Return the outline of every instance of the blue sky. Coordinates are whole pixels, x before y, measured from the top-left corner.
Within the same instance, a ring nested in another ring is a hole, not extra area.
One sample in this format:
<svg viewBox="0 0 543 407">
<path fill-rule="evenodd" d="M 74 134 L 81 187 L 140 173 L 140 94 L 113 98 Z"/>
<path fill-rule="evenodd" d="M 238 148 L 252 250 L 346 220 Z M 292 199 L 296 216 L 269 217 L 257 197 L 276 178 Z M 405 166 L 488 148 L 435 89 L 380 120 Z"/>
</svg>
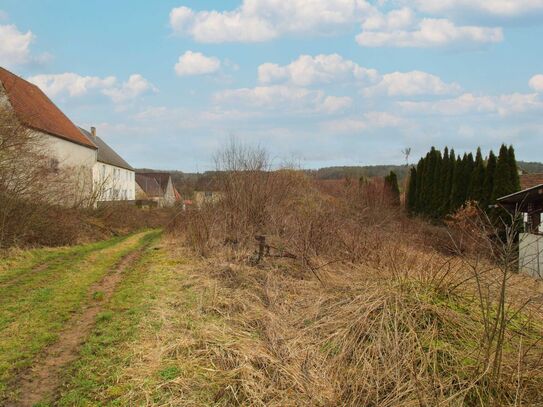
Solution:
<svg viewBox="0 0 543 407">
<path fill-rule="evenodd" d="M 294 159 L 307 168 L 336 165 L 403 163 L 402 148 L 412 147 L 412 161 L 433 146 L 452 146 L 459 152 L 478 147 L 497 149 L 502 142 L 515 144 L 519 159 L 543 162 L 543 0 L 296 0 L 148 1 L 0 0 L 0 65 L 38 84 L 74 122 L 84 127 L 97 126 L 99 134 L 134 166 L 191 171 L 213 169 L 212 154 L 231 137 L 267 148 L 277 161 Z"/>
</svg>

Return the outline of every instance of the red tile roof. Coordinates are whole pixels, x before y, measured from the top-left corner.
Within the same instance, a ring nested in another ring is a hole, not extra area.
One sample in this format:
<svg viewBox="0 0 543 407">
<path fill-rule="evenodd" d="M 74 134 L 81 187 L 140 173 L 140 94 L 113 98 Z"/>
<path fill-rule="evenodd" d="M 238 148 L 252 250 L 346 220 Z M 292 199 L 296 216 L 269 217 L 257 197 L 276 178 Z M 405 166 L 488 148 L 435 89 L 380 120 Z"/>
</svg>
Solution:
<svg viewBox="0 0 543 407">
<path fill-rule="evenodd" d="M 6 92 L 9 101 L 18 119 L 23 125 L 78 144 L 95 149 L 97 148 L 88 138 L 84 136 L 78 128 L 37 86 L 0 67 L 0 80 Z"/>
<path fill-rule="evenodd" d="M 535 186 L 542 185 L 543 183 L 543 174 L 522 174 L 521 176 L 520 174 L 521 189 L 523 190 L 535 187 Z"/>
</svg>

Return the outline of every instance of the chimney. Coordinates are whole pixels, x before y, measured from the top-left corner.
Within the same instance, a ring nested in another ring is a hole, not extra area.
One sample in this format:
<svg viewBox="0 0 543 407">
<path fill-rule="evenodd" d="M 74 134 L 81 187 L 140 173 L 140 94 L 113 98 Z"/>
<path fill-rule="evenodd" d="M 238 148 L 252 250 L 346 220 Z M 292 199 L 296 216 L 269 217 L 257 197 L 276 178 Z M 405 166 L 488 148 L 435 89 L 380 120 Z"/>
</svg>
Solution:
<svg viewBox="0 0 543 407">
<path fill-rule="evenodd" d="M 90 130 L 93 137 L 94 138 L 96 138 L 96 129 L 95 127 L 91 127 Z"/>
</svg>

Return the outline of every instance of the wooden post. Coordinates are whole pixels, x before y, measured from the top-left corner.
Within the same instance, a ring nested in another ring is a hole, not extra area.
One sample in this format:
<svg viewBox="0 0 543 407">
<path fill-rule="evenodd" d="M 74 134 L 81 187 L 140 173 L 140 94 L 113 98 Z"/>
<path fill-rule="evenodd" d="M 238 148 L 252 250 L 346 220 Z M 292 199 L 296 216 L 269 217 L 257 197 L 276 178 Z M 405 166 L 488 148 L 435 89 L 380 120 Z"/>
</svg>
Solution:
<svg viewBox="0 0 543 407">
<path fill-rule="evenodd" d="M 262 260 L 265 254 L 266 244 L 266 237 L 263 235 L 259 235 L 255 236 L 255 238 L 258 242 L 259 244 L 258 252 L 257 265 Z"/>
</svg>

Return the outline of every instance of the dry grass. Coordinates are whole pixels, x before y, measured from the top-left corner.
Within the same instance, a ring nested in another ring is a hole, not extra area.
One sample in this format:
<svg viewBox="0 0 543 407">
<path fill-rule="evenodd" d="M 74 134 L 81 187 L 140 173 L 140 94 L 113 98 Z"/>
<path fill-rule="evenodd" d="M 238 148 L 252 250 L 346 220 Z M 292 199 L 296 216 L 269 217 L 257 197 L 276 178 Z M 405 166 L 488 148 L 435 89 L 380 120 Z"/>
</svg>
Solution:
<svg viewBox="0 0 543 407">
<path fill-rule="evenodd" d="M 173 405 L 206 405 L 186 390 L 196 386 L 210 390 L 215 405 L 436 406 L 540 405 L 543 401 L 539 388 L 543 385 L 543 323 L 537 282 L 514 274 L 513 238 L 503 245 L 489 238 L 488 224 L 467 221 L 452 229 L 430 226 L 415 219 L 409 219 L 390 202 L 380 183 L 350 182 L 330 195 L 318 190 L 309 180 L 297 178 L 301 174 L 263 171 L 262 152 L 250 155 L 251 170 L 236 162 L 222 181 L 228 186 L 221 201 L 189 214 L 171 229 L 174 236 L 204 258 L 202 267 L 190 273 L 200 291 L 200 307 L 190 320 L 207 321 L 186 338 L 179 339 L 185 366 L 205 366 L 213 374 L 202 382 L 196 377 L 179 378 L 171 388 Z M 256 248 L 250 233 L 266 234 L 271 256 L 258 263 L 253 254 Z M 277 194 L 272 185 L 289 185 Z M 274 196 L 273 205 L 261 198 Z M 238 155 L 227 151 L 229 159 Z M 249 154 L 243 149 L 242 160 Z"/>
<path fill-rule="evenodd" d="M 227 247 L 204 259 L 180 243 L 179 237 L 164 237 L 160 250 L 150 252 L 135 274 L 124 282 L 113 303 L 110 317 L 101 321 L 76 370 L 72 370 L 61 405 L 262 406 L 437 406 L 542 405 L 541 388 L 543 384 L 540 304 L 537 299 L 517 313 L 526 299 L 542 292 L 541 284 L 515 274 L 510 278 L 506 335 L 502 345 L 501 370 L 496 380 L 484 344 L 486 320 L 481 312 L 472 270 L 461 257 L 445 255 L 421 243 L 422 239 L 407 240 L 398 220 L 392 232 L 373 231 L 375 251 L 367 252 L 356 262 L 335 262 L 317 270 L 322 283 L 299 259 L 267 258 L 256 267 L 242 251 Z M 493 264 L 481 263 L 491 271 L 481 278 L 489 292 L 499 290 L 499 272 Z M 325 263 L 324 258 L 313 258 L 314 262 Z"/>
</svg>

